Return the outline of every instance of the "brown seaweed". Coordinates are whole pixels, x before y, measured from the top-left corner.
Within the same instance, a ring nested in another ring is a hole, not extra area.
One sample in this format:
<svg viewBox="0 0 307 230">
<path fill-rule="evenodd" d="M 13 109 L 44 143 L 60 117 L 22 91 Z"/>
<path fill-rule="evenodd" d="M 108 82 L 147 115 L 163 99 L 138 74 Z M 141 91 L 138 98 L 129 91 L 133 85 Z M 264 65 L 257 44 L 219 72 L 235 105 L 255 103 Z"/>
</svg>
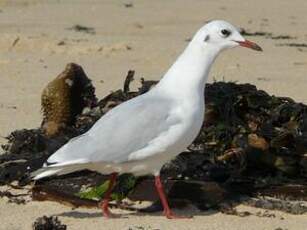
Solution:
<svg viewBox="0 0 307 230">
<path fill-rule="evenodd" d="M 253 32 L 249 32 L 246 30 L 242 28 L 241 27 L 241 32 L 240 30 L 241 35 L 246 36 L 244 37 L 251 36 L 259 36 L 275 40 L 282 40 L 287 39 L 287 40 L 291 39 L 295 39 L 297 38 L 289 35 L 274 35 L 270 32 L 259 31 Z"/>
<path fill-rule="evenodd" d="M 57 134 L 65 128 L 73 124 L 77 115 L 81 114 L 84 108 L 88 107 L 90 109 L 97 104 L 97 99 L 94 93 L 95 90 L 91 83 L 90 79 L 86 75 L 81 66 L 71 63 L 66 66 L 64 71 L 44 88 L 41 99 L 41 104 L 43 115 L 43 120 L 42 127 L 47 136 L 50 137 Z"/>
<path fill-rule="evenodd" d="M 93 27 L 89 27 L 77 24 L 69 28 L 66 29 L 68 30 L 72 30 L 77 32 L 81 32 L 91 34 L 93 35 L 97 33 L 96 32 L 94 28 Z"/>
<path fill-rule="evenodd" d="M 43 216 L 36 219 L 34 223 L 32 225 L 33 230 L 66 230 L 67 228 L 67 226 L 61 223 L 56 216 L 52 216 L 48 217 L 47 216 Z"/>
</svg>

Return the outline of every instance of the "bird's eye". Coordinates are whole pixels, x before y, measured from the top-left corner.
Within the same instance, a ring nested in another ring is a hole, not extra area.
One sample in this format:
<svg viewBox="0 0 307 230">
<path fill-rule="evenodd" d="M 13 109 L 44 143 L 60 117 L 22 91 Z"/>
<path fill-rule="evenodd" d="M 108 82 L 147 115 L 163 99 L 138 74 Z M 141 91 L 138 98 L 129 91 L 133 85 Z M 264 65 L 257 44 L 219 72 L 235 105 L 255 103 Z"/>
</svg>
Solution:
<svg viewBox="0 0 307 230">
<path fill-rule="evenodd" d="M 232 33 L 228 30 L 226 29 L 222 29 L 224 30 L 221 30 L 221 34 L 225 37 L 227 37 Z"/>
</svg>

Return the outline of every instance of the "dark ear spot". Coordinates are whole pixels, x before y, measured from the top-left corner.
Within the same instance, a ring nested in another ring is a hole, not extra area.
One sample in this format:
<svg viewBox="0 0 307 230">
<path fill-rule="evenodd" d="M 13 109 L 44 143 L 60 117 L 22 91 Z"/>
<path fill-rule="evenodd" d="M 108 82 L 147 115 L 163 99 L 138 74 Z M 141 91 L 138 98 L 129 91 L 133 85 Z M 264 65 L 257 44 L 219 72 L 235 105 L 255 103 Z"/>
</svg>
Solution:
<svg viewBox="0 0 307 230">
<path fill-rule="evenodd" d="M 205 39 L 204 37 L 204 42 L 205 42 L 209 41 L 210 37 L 209 35 L 206 35 Z"/>
</svg>

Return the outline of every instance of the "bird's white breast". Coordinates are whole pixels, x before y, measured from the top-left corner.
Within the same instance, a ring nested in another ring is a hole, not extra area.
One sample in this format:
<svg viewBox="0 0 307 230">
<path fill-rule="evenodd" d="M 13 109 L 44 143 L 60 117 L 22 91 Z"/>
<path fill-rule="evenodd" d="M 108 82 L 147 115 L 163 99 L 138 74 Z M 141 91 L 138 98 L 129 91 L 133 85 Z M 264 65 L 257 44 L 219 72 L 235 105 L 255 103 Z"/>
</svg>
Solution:
<svg viewBox="0 0 307 230">
<path fill-rule="evenodd" d="M 175 135 L 166 137 L 173 140 L 169 140 L 169 146 L 162 152 L 158 154 L 152 156 L 141 161 L 129 162 L 125 163 L 122 168 L 123 170 L 139 175 L 151 173 L 155 175 L 158 175 L 163 165 L 185 150 L 194 140 L 197 136 L 201 128 L 203 122 L 204 114 L 204 104 L 202 101 L 196 102 L 193 103 L 189 102 L 183 102 L 179 104 L 173 110 L 173 116 L 180 117 L 180 122 L 174 127 L 176 130 Z"/>
</svg>

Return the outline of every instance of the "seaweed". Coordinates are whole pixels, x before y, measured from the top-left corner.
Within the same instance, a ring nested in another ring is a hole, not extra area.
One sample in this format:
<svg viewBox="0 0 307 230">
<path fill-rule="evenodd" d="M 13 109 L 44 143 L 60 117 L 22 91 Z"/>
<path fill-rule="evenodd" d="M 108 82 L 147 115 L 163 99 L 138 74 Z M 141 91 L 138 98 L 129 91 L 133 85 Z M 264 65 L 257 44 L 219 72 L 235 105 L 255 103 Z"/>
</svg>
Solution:
<svg viewBox="0 0 307 230">
<path fill-rule="evenodd" d="M 36 219 L 35 221 L 32 225 L 33 230 L 66 230 L 67 228 L 67 226 L 63 224 L 59 221 L 57 217 L 52 216 L 48 217 L 47 216 L 43 216 Z"/>
<path fill-rule="evenodd" d="M 45 87 L 42 93 L 41 100 L 41 104 L 43 115 L 43 120 L 42 127 L 46 134 L 46 136 L 53 136 L 58 134 L 64 129 L 72 125 L 75 121 L 77 115 L 81 114 L 83 110 L 87 108 L 90 109 L 97 105 L 97 99 L 94 92 L 95 88 L 92 86 L 91 81 L 86 75 L 81 66 L 73 63 L 68 63 L 65 70 Z"/>
<path fill-rule="evenodd" d="M 303 48 L 307 48 L 307 44 L 305 43 L 283 43 L 281 44 L 277 44 L 277 46 L 283 46 L 294 47 Z"/>
<path fill-rule="evenodd" d="M 288 39 L 286 40 L 295 39 L 297 38 L 289 35 L 274 35 L 270 32 L 259 31 L 253 32 L 249 32 L 246 30 L 242 28 L 241 27 L 241 32 L 240 30 L 241 35 L 246 36 L 259 36 L 275 40 L 283 40 Z"/>
<path fill-rule="evenodd" d="M 94 28 L 93 27 L 89 27 L 77 24 L 69 28 L 66 29 L 69 30 L 74 30 L 72 31 L 87 33 L 92 35 L 96 34 L 96 32 Z"/>
</svg>

